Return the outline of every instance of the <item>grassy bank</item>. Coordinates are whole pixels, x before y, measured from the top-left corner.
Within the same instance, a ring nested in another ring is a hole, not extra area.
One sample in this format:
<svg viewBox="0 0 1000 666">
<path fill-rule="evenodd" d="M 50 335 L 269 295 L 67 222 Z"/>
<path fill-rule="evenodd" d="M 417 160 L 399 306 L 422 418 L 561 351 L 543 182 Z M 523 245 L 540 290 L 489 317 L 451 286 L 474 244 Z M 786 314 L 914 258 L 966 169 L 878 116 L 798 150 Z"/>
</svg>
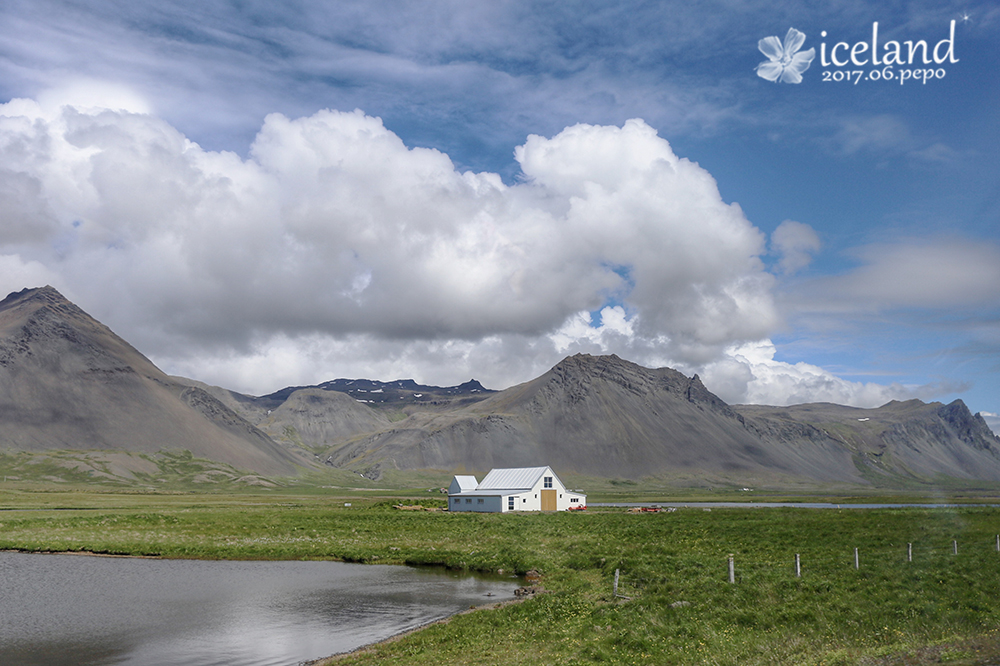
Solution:
<svg viewBox="0 0 1000 666">
<path fill-rule="evenodd" d="M 378 664 L 516 664 L 527 663 L 714 664 L 995 663 L 1000 653 L 1000 554 L 996 549 L 1000 510 L 991 508 L 815 511 L 794 509 L 694 510 L 635 515 L 619 510 L 566 514 L 476 515 L 392 510 L 393 500 L 363 494 L 165 494 L 0 492 L 0 549 L 90 552 L 171 557 L 250 559 L 338 559 L 363 562 L 433 564 L 488 571 L 541 571 L 547 593 L 521 604 L 461 616 L 337 663 Z M 620 571 L 623 600 L 612 597 L 614 570 Z M 728 554 L 734 556 L 736 584 L 728 583 Z M 794 554 L 801 555 L 802 578 L 794 576 Z M 427 505 L 443 504 L 439 498 L 414 496 Z M 913 543 L 913 562 L 906 562 L 907 543 Z M 859 549 L 860 569 L 854 568 L 854 547 Z"/>
</svg>

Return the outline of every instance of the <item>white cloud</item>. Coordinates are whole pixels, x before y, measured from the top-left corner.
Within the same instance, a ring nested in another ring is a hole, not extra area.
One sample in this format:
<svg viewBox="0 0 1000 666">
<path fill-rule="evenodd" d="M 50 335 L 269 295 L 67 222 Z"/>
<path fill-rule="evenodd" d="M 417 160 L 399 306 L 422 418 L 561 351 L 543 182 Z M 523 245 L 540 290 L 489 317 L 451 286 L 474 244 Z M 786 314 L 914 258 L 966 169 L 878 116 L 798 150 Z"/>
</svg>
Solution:
<svg viewBox="0 0 1000 666">
<path fill-rule="evenodd" d="M 21 290 L 28 286 L 40 286 L 58 281 L 58 276 L 42 264 L 36 261 L 24 261 L 18 254 L 0 254 L 0 299 L 10 293 Z"/>
<path fill-rule="evenodd" d="M 747 347 L 747 341 L 764 339 L 779 322 L 771 295 L 775 278 L 764 270 L 765 239 L 736 205 L 723 202 L 711 174 L 680 156 L 641 119 L 616 127 L 575 125 L 550 138 L 531 135 L 515 152 L 523 178 L 510 186 L 494 173 L 460 172 L 441 151 L 408 147 L 378 119 L 356 112 L 324 111 L 302 118 L 268 115 L 245 160 L 234 153 L 206 151 L 165 122 L 149 114 L 61 105 L 19 99 L 0 106 L 0 191 L 11 193 L 4 233 L 0 234 L 0 284 L 10 291 L 50 282 L 170 371 L 255 394 L 339 376 L 412 377 L 427 383 L 452 384 L 473 377 L 500 389 L 541 374 L 568 353 L 614 353 L 639 363 L 703 373 L 707 384 L 726 400 L 782 403 L 823 399 L 860 405 L 916 395 L 925 389 L 845 382 L 813 366 L 776 363 L 772 346 Z M 807 264 L 819 241 L 809 226 L 786 220 L 771 237 L 783 271 L 790 273 Z M 903 251 L 874 254 L 870 270 L 893 272 L 922 256 Z M 987 271 L 991 250 L 979 248 L 980 259 L 963 263 Z"/>
<path fill-rule="evenodd" d="M 447 155 L 432 149 L 409 148 L 377 118 L 328 110 L 293 120 L 276 113 L 268 116 L 247 158 L 202 149 L 162 120 L 147 114 L 16 100 L 0 106 L 0 186 L 24 193 L 17 213 L 20 262 L 47 268 L 57 286 L 70 284 L 83 305 L 151 354 L 184 366 L 184 359 L 219 353 L 253 353 L 254 345 L 275 337 L 326 336 L 332 343 L 354 336 L 410 342 L 475 341 L 502 335 L 535 337 L 573 326 L 573 319 L 614 299 L 629 308 L 605 309 L 600 335 L 630 336 L 681 362 L 702 363 L 736 341 L 760 337 L 774 325 L 771 280 L 760 260 L 765 240 L 736 206 L 724 203 L 710 174 L 673 153 L 668 143 L 640 119 L 620 127 L 573 126 L 551 138 L 532 136 L 516 152 L 525 180 L 509 187 L 494 173 L 458 172 Z"/>
<path fill-rule="evenodd" d="M 708 365 L 703 371 L 703 379 L 707 387 L 729 403 L 788 405 L 812 402 L 828 402 L 867 408 L 877 407 L 891 400 L 929 399 L 948 391 L 950 387 L 931 385 L 912 386 L 895 383 L 887 385 L 868 382 L 854 382 L 843 379 L 817 366 L 802 362 L 792 364 L 775 360 L 776 348 L 769 339 L 730 348 L 722 359 Z"/>
<path fill-rule="evenodd" d="M 629 319 L 622 306 L 604 307 L 599 314 L 599 321 L 595 322 L 590 312 L 581 312 L 571 316 L 560 328 L 548 336 L 557 352 L 564 355 L 570 350 L 581 351 L 584 346 L 591 345 L 596 349 L 603 350 L 618 346 L 627 346 L 636 339 L 633 325 L 635 318 Z"/>
</svg>

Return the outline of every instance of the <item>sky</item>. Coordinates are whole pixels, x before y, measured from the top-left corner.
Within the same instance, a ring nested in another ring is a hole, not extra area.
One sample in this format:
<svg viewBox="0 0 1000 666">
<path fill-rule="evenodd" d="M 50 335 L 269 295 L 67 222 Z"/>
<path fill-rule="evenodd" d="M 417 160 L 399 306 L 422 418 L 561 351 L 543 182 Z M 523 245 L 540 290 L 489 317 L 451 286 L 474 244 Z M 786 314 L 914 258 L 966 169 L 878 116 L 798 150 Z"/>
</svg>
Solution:
<svg viewBox="0 0 1000 666">
<path fill-rule="evenodd" d="M 892 400 L 962 400 L 1000 429 L 1000 208 L 1000 8 L 989 2 L 725 2 L 338 2 L 9 0 L 0 7 L 0 292 L 51 284 L 169 372 L 252 394 L 343 377 L 453 385 L 474 378 L 497 390 L 532 379 L 573 353 L 614 354 L 648 367 L 669 366 L 694 375 L 729 403 L 793 404 L 820 400 L 871 408 Z"/>
</svg>

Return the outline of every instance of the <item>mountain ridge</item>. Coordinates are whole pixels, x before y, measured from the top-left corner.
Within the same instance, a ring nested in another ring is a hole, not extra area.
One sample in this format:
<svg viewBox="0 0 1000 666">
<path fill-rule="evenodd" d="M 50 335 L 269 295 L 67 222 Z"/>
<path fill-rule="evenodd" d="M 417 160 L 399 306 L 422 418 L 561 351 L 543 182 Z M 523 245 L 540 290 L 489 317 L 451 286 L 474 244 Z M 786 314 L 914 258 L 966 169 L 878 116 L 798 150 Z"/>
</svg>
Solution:
<svg viewBox="0 0 1000 666">
<path fill-rule="evenodd" d="M 564 359 L 542 376 L 445 413 L 410 412 L 404 418 L 372 433 L 358 433 L 322 448 L 321 457 L 334 466 L 352 466 L 378 475 L 380 469 L 437 467 L 483 470 L 496 466 L 522 466 L 544 461 L 574 473 L 636 477 L 645 474 L 695 473 L 718 474 L 773 474 L 825 482 L 871 483 L 870 474 L 916 479 L 951 474 L 959 478 L 1000 480 L 1000 439 L 958 399 L 951 404 L 893 401 L 873 410 L 818 403 L 788 407 L 729 405 L 710 392 L 696 375 L 690 378 L 670 368 L 648 369 L 613 355 L 596 357 L 581 354 Z M 806 416 L 828 408 L 848 410 L 837 417 L 836 428 Z M 928 437 L 949 448 L 947 455 L 928 449 Z M 571 442 L 589 439 L 588 454 Z M 878 435 L 869 442 L 866 433 L 880 423 Z M 981 452 L 982 456 L 965 451 L 956 441 Z M 621 406 L 641 404 L 639 412 Z M 798 418 L 782 416 L 794 412 Z"/>
<path fill-rule="evenodd" d="M 819 402 L 783 407 L 727 404 L 708 389 L 697 375 L 689 377 L 671 368 L 647 368 L 615 356 L 570 355 L 538 377 L 501 391 L 488 390 L 474 379 L 454 387 L 427 386 L 411 380 L 337 379 L 306 387 L 288 387 L 264 396 L 250 396 L 188 379 L 167 376 L 137 350 L 49 286 L 15 292 L 0 302 L 0 449 L 33 451 L 56 449 L 107 449 L 144 452 L 185 449 L 199 456 L 267 474 L 292 475 L 312 466 L 326 465 L 378 477 L 387 470 L 424 469 L 483 472 L 494 467 L 552 465 L 562 473 L 609 477 L 704 478 L 735 484 L 746 479 L 768 479 L 791 483 L 888 484 L 954 479 L 1000 482 L 1000 439 L 960 399 L 948 404 L 896 400 L 871 410 Z"/>
</svg>

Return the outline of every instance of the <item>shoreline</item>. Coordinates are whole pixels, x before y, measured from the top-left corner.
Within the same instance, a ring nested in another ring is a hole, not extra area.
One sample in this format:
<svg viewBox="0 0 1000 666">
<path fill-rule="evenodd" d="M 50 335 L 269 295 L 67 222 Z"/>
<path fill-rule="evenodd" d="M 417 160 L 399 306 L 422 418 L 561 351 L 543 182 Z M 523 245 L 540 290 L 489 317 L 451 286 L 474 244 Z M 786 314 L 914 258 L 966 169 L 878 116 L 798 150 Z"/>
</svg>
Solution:
<svg viewBox="0 0 1000 666">
<path fill-rule="evenodd" d="M 66 555 L 117 558 L 146 559 L 179 559 L 177 558 L 167 558 L 160 555 L 137 555 L 127 554 L 105 553 L 91 551 L 81 550 L 74 551 L 70 550 L 62 550 L 58 551 L 44 550 L 12 549 L 1 549 L 0 553 L 36 554 L 43 555 Z M 184 559 L 198 560 L 200 558 L 180 558 Z"/>
<path fill-rule="evenodd" d="M 342 652 L 308 661 L 301 662 L 301 666 L 326 666 L 350 657 L 372 652 L 379 646 L 395 642 L 431 626 L 448 624 L 453 618 L 476 612 L 498 610 L 504 607 L 525 602 L 537 594 L 543 594 L 549 592 L 543 588 L 537 587 L 534 592 L 502 601 L 483 604 L 465 609 L 440 619 L 428 622 L 380 640 L 363 645 L 349 651 Z"/>
</svg>

